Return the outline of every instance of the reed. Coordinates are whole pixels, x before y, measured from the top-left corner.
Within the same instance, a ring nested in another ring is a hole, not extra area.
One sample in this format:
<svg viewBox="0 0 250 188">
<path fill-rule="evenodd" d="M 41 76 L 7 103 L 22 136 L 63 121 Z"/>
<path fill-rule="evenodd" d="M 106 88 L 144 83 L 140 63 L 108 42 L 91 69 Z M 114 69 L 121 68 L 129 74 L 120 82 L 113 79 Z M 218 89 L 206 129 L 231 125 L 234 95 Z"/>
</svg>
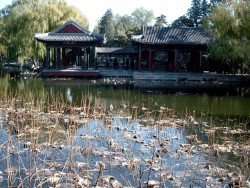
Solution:
<svg viewBox="0 0 250 188">
<path fill-rule="evenodd" d="M 151 99 L 143 98 L 132 104 L 125 99 L 119 103 L 103 101 L 100 97 L 94 98 L 89 94 L 83 95 L 79 105 L 68 102 L 61 93 L 55 94 L 53 90 L 47 91 L 25 93 L 25 83 L 21 83 L 20 87 L 15 91 L 11 91 L 6 84 L 0 83 L 0 116 L 0 123 L 5 136 L 1 135 L 0 154 L 1 163 L 4 164 L 0 175 L 3 179 L 0 186 L 35 187 L 42 187 L 46 186 L 55 187 L 77 186 L 82 187 L 121 187 L 125 186 L 140 187 L 202 186 L 225 185 L 240 177 L 242 182 L 246 183 L 249 176 L 249 130 L 243 120 L 238 120 L 228 115 L 223 118 L 212 117 L 203 113 L 199 116 L 194 109 L 185 109 L 179 114 L 173 109 L 168 106 L 161 106 Z M 231 164 L 223 158 L 228 155 L 241 156 L 241 160 Z M 222 183 L 213 178 L 215 176 L 222 179 Z M 32 81 L 28 85 L 32 87 L 37 87 Z M 226 167 L 232 165 L 230 170 Z"/>
</svg>

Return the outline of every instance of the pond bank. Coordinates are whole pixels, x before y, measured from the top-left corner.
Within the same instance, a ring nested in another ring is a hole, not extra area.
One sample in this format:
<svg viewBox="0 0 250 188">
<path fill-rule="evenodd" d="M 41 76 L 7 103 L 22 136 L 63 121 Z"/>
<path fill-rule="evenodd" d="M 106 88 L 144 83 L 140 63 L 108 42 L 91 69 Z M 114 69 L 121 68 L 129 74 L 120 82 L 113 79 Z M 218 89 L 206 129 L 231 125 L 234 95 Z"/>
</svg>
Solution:
<svg viewBox="0 0 250 188">
<path fill-rule="evenodd" d="M 238 93 L 243 89 L 244 94 L 250 93 L 249 89 L 250 87 L 250 75 L 246 74 L 223 74 L 211 72 L 198 73 L 188 72 L 177 72 L 155 71 L 145 71 L 123 70 L 102 69 L 98 70 L 90 70 L 76 69 L 64 70 L 48 69 L 41 72 L 27 71 L 21 73 L 16 77 L 28 78 L 41 77 L 45 78 L 60 79 L 87 79 L 100 80 L 99 84 L 100 83 L 107 85 L 118 86 L 124 86 L 124 85 L 137 88 L 154 89 L 181 89 L 188 90 L 186 89 L 207 90 L 216 89 L 223 90 L 234 89 Z"/>
<path fill-rule="evenodd" d="M 115 85 L 113 86 L 122 85 L 127 85 L 132 86 L 136 88 L 153 89 L 165 89 L 188 90 L 198 90 L 202 91 L 207 90 L 228 90 L 233 89 L 237 93 L 242 93 L 243 91 L 243 95 L 249 94 L 250 80 L 250 75 L 244 74 L 238 75 L 228 74 L 208 73 L 210 72 L 203 73 L 181 72 L 147 72 L 149 71 L 143 72 L 133 71 L 135 72 L 127 71 L 120 71 L 106 70 L 100 72 L 104 81 L 105 85 Z"/>
<path fill-rule="evenodd" d="M 164 72 L 164 73 L 157 72 L 153 73 L 149 72 L 146 73 L 142 72 L 136 72 L 133 74 L 134 82 L 134 86 L 137 87 L 149 88 L 153 87 L 160 88 L 167 88 L 171 89 L 175 88 L 184 89 L 221 89 L 246 88 L 250 86 L 250 75 L 236 75 L 228 74 L 206 73 L 189 73 L 185 72 L 175 73 Z"/>
</svg>

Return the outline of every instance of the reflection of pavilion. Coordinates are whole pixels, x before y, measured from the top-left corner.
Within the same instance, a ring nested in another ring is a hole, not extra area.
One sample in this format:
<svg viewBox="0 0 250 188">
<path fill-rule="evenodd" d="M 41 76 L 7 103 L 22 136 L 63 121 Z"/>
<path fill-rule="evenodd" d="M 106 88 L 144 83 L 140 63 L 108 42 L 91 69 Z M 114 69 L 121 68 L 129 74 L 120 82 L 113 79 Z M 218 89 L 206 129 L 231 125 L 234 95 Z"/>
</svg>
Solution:
<svg viewBox="0 0 250 188">
<path fill-rule="evenodd" d="M 64 75 L 62 74 L 68 75 L 66 70 L 70 68 L 71 70 L 70 74 L 76 74 L 84 76 L 84 73 L 91 74 L 91 71 L 84 71 L 82 70 L 95 69 L 96 67 L 95 57 L 92 61 L 89 54 L 92 50 L 95 55 L 95 46 L 102 44 L 104 40 L 104 35 L 91 33 L 75 22 L 74 21 L 70 21 L 56 29 L 48 33 L 39 34 L 35 34 L 35 39 L 40 42 L 46 43 L 46 63 L 44 64 L 44 68 L 43 74 L 54 74 Z M 76 69 L 78 71 L 72 71 L 72 69 Z M 97 73 L 94 70 L 92 73 L 93 74 Z M 63 69 L 65 71 L 59 71 Z"/>
</svg>

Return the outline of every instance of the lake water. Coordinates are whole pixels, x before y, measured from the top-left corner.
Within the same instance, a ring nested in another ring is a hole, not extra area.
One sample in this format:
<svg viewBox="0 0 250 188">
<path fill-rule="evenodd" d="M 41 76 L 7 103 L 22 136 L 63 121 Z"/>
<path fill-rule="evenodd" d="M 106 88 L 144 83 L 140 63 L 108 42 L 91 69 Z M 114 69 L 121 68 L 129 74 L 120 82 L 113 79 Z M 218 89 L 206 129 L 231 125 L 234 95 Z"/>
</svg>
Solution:
<svg viewBox="0 0 250 188">
<path fill-rule="evenodd" d="M 78 103 L 81 96 L 86 94 L 91 95 L 95 98 L 102 99 L 110 102 L 123 101 L 130 104 L 134 104 L 136 103 L 140 106 L 155 108 L 162 106 L 166 107 L 171 108 L 180 113 L 184 112 L 187 110 L 191 112 L 195 110 L 197 114 L 203 113 L 207 114 L 211 114 L 221 116 L 225 115 L 240 116 L 250 116 L 250 97 L 242 97 L 238 95 L 228 95 L 228 91 L 217 93 L 216 92 L 210 93 L 186 93 L 175 91 L 163 91 L 158 90 L 154 91 L 154 89 L 149 90 L 137 89 L 129 89 L 126 87 L 100 86 L 98 83 L 93 83 L 93 81 L 80 80 L 62 81 L 56 81 L 49 81 L 43 82 L 44 86 L 47 91 L 52 90 L 63 94 L 65 98 L 68 102 Z"/>
<path fill-rule="evenodd" d="M 60 93 L 65 100 L 70 103 L 77 104 L 81 103 L 82 96 L 87 95 L 91 95 L 94 103 L 96 99 L 106 101 L 110 103 L 124 102 L 130 104 L 135 104 L 146 107 L 155 108 L 162 106 L 171 108 L 180 113 L 187 111 L 194 111 L 198 114 L 203 113 L 208 114 L 219 115 L 245 116 L 250 116 L 250 97 L 243 97 L 239 95 L 234 95 L 230 94 L 230 91 L 220 92 L 213 91 L 213 93 L 190 93 L 175 91 L 154 90 L 134 89 L 130 87 L 117 87 L 100 85 L 99 83 L 94 80 L 39 80 L 12 80 L 7 83 L 3 83 L 3 85 L 7 85 L 14 90 L 18 89 L 19 92 L 27 94 L 31 92 L 38 93 L 47 93 L 52 96 Z"/>
<path fill-rule="evenodd" d="M 129 86 L 118 87 L 99 85 L 98 81 L 92 80 L 11 80 L 1 79 L 0 86 L 2 90 L 8 89 L 13 91 L 12 97 L 22 96 L 25 101 L 26 109 L 18 105 L 23 99 L 18 98 L 7 106 L 0 106 L 0 123 L 1 127 L 0 142 L 0 186 L 15 186 L 20 185 L 33 187 L 40 186 L 57 186 L 66 187 L 66 184 L 83 186 L 84 185 L 107 187 L 119 182 L 125 187 L 153 187 L 158 185 L 168 187 L 207 187 L 223 187 L 241 175 L 246 184 L 249 179 L 249 157 L 250 153 L 249 140 L 249 134 L 250 98 L 230 95 L 226 91 L 224 95 L 212 93 L 190 93 L 169 91 L 133 89 Z M 42 99 L 49 101 L 54 105 L 60 103 L 53 100 L 64 101 L 70 105 L 57 111 L 55 107 L 36 108 L 32 106 L 32 101 L 39 99 L 29 98 L 33 92 Z M 89 99 L 91 107 L 91 116 L 85 116 L 86 104 Z M 139 111 L 137 116 L 133 115 L 135 109 Z"/>
</svg>

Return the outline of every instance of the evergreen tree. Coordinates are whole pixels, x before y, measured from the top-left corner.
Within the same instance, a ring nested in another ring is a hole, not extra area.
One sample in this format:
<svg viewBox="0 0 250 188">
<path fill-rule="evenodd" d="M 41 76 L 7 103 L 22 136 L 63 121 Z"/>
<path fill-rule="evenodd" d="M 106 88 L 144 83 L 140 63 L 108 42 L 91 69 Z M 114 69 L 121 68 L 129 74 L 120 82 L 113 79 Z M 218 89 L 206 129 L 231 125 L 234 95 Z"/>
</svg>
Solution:
<svg viewBox="0 0 250 188">
<path fill-rule="evenodd" d="M 191 7 L 188 11 L 189 19 L 191 19 L 193 22 L 195 27 L 198 27 L 200 23 L 202 16 L 201 5 L 200 0 L 192 0 Z"/>
<path fill-rule="evenodd" d="M 192 0 L 191 6 L 189 10 L 188 11 L 188 18 L 193 21 L 193 25 L 196 27 L 199 27 L 206 23 L 207 19 L 207 18 L 210 14 L 211 10 L 211 6 L 210 5 L 207 1 L 208 0 L 201 0 L 203 1 L 197 0 Z"/>
<path fill-rule="evenodd" d="M 111 9 L 108 9 L 102 17 L 100 21 L 99 22 L 98 29 L 101 34 L 105 34 L 106 35 L 106 39 L 107 41 L 106 46 L 108 46 L 112 44 L 112 40 L 114 39 L 115 33 L 115 26 L 114 17 Z"/>
<path fill-rule="evenodd" d="M 163 26 L 167 25 L 166 16 L 162 14 L 158 17 L 156 17 L 156 21 L 155 26 Z"/>
<path fill-rule="evenodd" d="M 194 25 L 193 21 L 186 16 L 184 15 L 185 16 L 181 16 L 176 20 L 172 22 L 171 27 L 194 27 Z"/>
<path fill-rule="evenodd" d="M 211 7 L 209 3 L 208 4 L 207 0 L 202 0 L 201 5 L 201 16 L 200 25 L 205 28 L 206 28 L 209 23 L 208 20 L 208 18 L 211 13 Z"/>
<path fill-rule="evenodd" d="M 210 13 L 210 6 L 207 1 L 208 0 L 202 0 L 201 5 L 201 18 L 202 20 L 206 19 L 206 18 Z"/>
<path fill-rule="evenodd" d="M 210 2 L 211 6 L 215 6 L 223 2 L 225 0 L 210 0 Z"/>
</svg>

